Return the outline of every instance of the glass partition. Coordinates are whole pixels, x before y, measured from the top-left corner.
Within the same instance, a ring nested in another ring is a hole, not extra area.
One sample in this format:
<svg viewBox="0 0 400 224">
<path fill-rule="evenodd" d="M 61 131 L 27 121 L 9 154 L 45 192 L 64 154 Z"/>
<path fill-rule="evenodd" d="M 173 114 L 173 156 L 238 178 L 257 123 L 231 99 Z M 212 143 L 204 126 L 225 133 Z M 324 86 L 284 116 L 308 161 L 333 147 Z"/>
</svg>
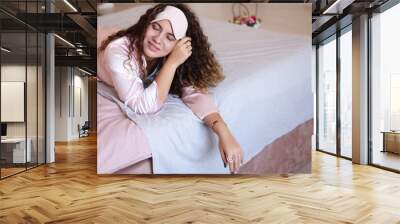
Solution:
<svg viewBox="0 0 400 224">
<path fill-rule="evenodd" d="M 26 151 L 27 145 L 26 136 L 27 132 L 26 117 L 26 93 L 27 87 L 26 83 L 27 73 L 26 58 L 27 60 L 26 43 L 26 32 L 16 32 L 4 33 L 1 34 L 1 44 L 2 48 L 1 53 L 1 104 L 0 108 L 1 112 L 2 135 L 1 146 L 1 162 L 2 160 L 1 172 L 2 178 L 22 171 L 26 170 L 26 162 L 30 162 L 31 151 Z"/>
<path fill-rule="evenodd" d="M 0 7 L 4 10 L 0 12 L 0 40 L 1 52 L 0 63 L 1 99 L 0 112 L 2 137 L 0 147 L 0 178 L 6 177 L 36 166 L 45 162 L 45 71 L 45 35 L 35 28 L 24 23 L 21 19 L 29 13 L 39 13 L 43 12 L 44 1 L 0 1 Z M 7 13 L 11 11 L 14 13 Z"/>
</svg>

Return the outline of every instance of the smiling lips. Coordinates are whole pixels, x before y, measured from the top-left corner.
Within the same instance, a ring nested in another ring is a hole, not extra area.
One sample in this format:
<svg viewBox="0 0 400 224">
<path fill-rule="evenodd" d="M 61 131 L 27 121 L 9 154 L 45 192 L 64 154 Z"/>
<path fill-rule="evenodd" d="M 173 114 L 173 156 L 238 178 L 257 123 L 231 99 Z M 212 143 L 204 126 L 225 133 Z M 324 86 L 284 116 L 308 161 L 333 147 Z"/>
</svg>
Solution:
<svg viewBox="0 0 400 224">
<path fill-rule="evenodd" d="M 154 45 L 151 41 L 147 42 L 149 43 L 149 49 L 155 52 L 160 51 L 160 49 Z"/>
</svg>

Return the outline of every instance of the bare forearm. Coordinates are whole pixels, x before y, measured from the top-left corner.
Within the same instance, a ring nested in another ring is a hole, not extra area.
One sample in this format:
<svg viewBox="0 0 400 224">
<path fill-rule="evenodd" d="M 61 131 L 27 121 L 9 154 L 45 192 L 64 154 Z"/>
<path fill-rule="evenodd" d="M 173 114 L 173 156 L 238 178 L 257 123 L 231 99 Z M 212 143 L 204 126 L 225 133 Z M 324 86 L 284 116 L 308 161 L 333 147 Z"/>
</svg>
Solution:
<svg viewBox="0 0 400 224">
<path fill-rule="evenodd" d="M 234 137 L 231 133 L 228 127 L 223 120 L 219 113 L 211 113 L 202 120 L 218 135 L 219 141 L 219 146 L 221 157 L 223 161 L 225 166 L 228 164 L 230 169 L 231 173 L 236 173 L 243 162 L 243 157 L 244 155 L 243 150 Z"/>
<path fill-rule="evenodd" d="M 191 37 L 182 37 L 176 44 L 171 52 L 167 57 L 167 59 L 160 71 L 155 80 L 158 86 L 158 97 L 161 102 L 165 102 L 169 92 L 176 70 L 181 64 L 183 64 L 192 53 L 191 42 Z"/>
<path fill-rule="evenodd" d="M 167 60 L 166 62 L 162 67 L 159 73 L 155 79 L 157 86 L 158 96 L 161 102 L 164 102 L 169 92 L 177 67 L 175 64 L 171 63 Z"/>
<path fill-rule="evenodd" d="M 219 138 L 226 136 L 231 135 L 231 134 L 228 127 L 218 112 L 207 115 L 204 119 L 203 118 L 204 123 L 217 134 Z"/>
</svg>

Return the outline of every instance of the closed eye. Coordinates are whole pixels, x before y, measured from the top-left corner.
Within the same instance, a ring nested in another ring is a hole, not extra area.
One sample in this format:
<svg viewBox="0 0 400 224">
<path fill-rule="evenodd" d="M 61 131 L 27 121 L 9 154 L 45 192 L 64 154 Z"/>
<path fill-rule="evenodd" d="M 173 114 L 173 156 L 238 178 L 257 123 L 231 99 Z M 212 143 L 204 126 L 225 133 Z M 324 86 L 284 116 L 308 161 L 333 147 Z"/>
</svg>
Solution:
<svg viewBox="0 0 400 224">
<path fill-rule="evenodd" d="M 168 39 L 171 41 L 175 41 L 176 39 L 173 34 L 168 34 Z"/>
<path fill-rule="evenodd" d="M 161 25 L 159 23 L 155 22 L 151 24 L 153 29 L 157 31 L 161 31 L 160 32 L 163 30 Z M 174 41 L 176 40 L 175 36 L 171 33 L 168 33 L 167 35 L 167 39 L 170 41 Z"/>
<path fill-rule="evenodd" d="M 156 22 L 154 22 L 153 24 L 152 22 L 152 27 L 154 30 L 161 31 L 162 29 L 160 25 Z"/>
</svg>

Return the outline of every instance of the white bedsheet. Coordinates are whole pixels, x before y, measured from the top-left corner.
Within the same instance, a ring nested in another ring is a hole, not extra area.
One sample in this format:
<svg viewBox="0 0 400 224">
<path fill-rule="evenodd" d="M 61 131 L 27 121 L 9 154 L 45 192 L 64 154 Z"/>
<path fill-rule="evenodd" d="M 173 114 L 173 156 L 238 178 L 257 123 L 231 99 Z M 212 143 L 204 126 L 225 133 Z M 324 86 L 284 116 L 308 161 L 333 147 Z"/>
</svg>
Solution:
<svg viewBox="0 0 400 224">
<path fill-rule="evenodd" d="M 221 114 L 245 152 L 245 161 L 249 160 L 267 145 L 279 137 L 289 132 L 297 126 L 313 117 L 313 97 L 311 89 L 311 38 L 277 33 L 209 20 L 202 20 L 202 26 L 223 68 L 226 79 L 212 91 Z M 183 104 L 181 100 L 170 96 L 162 110 L 155 115 L 142 116 L 137 122 L 143 129 L 149 141 L 153 154 L 153 170 L 155 174 L 173 173 L 178 174 L 212 174 L 229 173 L 229 169 L 223 167 L 223 163 L 220 157 L 216 136 Z"/>
</svg>

